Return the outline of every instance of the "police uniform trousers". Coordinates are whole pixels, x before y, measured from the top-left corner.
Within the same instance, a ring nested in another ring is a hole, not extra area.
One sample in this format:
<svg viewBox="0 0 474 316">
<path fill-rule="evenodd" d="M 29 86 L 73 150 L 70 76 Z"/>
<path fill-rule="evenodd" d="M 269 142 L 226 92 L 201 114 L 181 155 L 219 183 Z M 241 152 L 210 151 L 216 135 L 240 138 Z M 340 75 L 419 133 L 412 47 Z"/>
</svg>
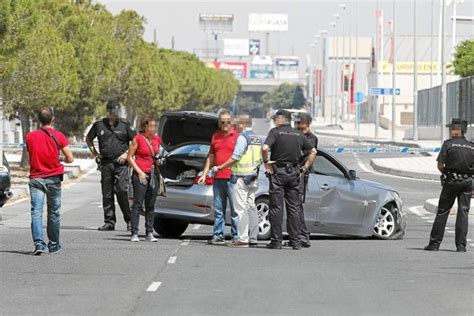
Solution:
<svg viewBox="0 0 474 316">
<path fill-rule="evenodd" d="M 281 243 L 283 237 L 282 226 L 284 205 L 286 206 L 287 218 L 287 233 L 288 231 L 290 241 L 295 243 L 299 242 L 300 222 L 299 214 L 300 212 L 300 191 L 299 186 L 300 178 L 299 176 L 300 172 L 296 166 L 289 169 L 285 167 L 281 167 L 275 166 L 273 174 L 269 176 L 269 184 L 270 188 L 269 192 L 270 200 L 269 198 L 270 205 L 269 218 L 271 226 L 271 241 Z"/>
<path fill-rule="evenodd" d="M 309 179 L 309 174 L 305 174 L 304 177 L 304 181 L 302 178 L 300 182 L 299 181 L 300 201 L 300 205 L 299 203 L 300 209 L 299 213 L 300 227 L 300 240 L 302 240 L 308 242 L 310 241 L 310 234 L 308 230 L 305 222 L 304 211 L 303 202 L 304 204 L 303 198 L 304 200 L 305 189 L 307 188 L 307 184 Z"/>
<path fill-rule="evenodd" d="M 472 190 L 472 179 L 460 181 L 449 180 L 443 186 L 439 200 L 438 208 L 435 220 L 432 229 L 430 237 L 430 244 L 432 245 L 439 246 L 443 240 L 444 232 L 449 213 L 453 205 L 456 198 L 457 198 L 458 206 L 455 229 L 455 243 L 457 247 L 462 246 L 466 247 L 466 238 L 468 230 L 468 219 Z"/>
<path fill-rule="evenodd" d="M 116 220 L 115 209 L 114 192 L 117 198 L 117 201 L 123 214 L 124 221 L 128 223 L 131 217 L 130 212 L 130 207 L 128 199 L 128 194 L 129 172 L 128 164 L 119 164 L 116 162 L 104 162 L 102 167 L 101 174 L 102 201 L 104 213 L 104 223 L 115 227 Z"/>
</svg>

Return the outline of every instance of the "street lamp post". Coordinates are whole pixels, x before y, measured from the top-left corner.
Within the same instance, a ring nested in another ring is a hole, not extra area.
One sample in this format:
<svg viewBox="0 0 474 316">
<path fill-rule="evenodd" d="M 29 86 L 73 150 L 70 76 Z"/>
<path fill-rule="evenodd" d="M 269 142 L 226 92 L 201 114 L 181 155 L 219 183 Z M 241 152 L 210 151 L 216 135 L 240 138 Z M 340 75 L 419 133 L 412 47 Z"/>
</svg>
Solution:
<svg viewBox="0 0 474 316">
<path fill-rule="evenodd" d="M 341 15 L 342 35 L 342 62 L 341 81 L 340 99 L 341 109 L 341 121 L 344 122 L 346 118 L 346 110 L 344 96 L 345 98 L 345 75 L 344 77 L 345 71 L 345 21 L 344 16 L 345 18 L 346 5 L 344 4 L 339 4 L 339 6 L 342 10 L 343 11 Z"/>
<path fill-rule="evenodd" d="M 417 83 L 418 79 L 417 62 L 417 56 L 416 51 L 417 53 L 416 36 L 416 0 L 414 0 L 414 15 L 413 13 L 414 28 L 413 43 L 414 47 L 413 51 L 414 65 L 414 74 L 413 97 L 413 140 L 418 142 L 418 102 Z"/>
<path fill-rule="evenodd" d="M 396 81 L 396 70 L 395 37 L 395 33 L 396 27 L 395 29 L 396 21 L 396 0 L 393 0 L 393 21 L 392 25 L 393 29 L 392 35 L 393 39 L 392 50 L 393 50 L 392 54 L 393 62 L 392 84 L 392 137 L 392 141 L 396 141 L 396 97 L 395 93 Z"/>
<path fill-rule="evenodd" d="M 333 51 L 332 55 L 333 63 L 333 90 L 331 112 L 331 125 L 335 124 L 334 123 L 334 117 L 336 106 L 337 84 L 337 48 L 338 50 L 336 38 L 337 38 L 337 33 L 336 29 L 337 23 L 332 21 L 331 25 L 333 28 Z M 336 123 L 337 125 L 337 120 Z"/>
<path fill-rule="evenodd" d="M 441 113 L 441 143 L 446 139 L 446 130 L 445 126 L 446 122 L 446 104 L 447 98 L 446 94 L 447 90 L 446 83 L 446 71 L 445 54 L 444 50 L 445 34 L 445 0 L 442 0 L 441 18 L 440 25 L 441 23 L 441 65 L 442 69 L 441 84 L 441 106 L 442 104 Z"/>
<path fill-rule="evenodd" d="M 322 59 L 322 70 L 321 75 L 322 79 L 321 94 L 321 100 L 320 104 L 321 108 L 321 114 L 324 118 L 325 116 L 325 103 L 327 82 L 326 81 L 328 76 L 327 75 L 327 67 L 326 63 L 327 59 L 327 31 L 325 30 L 320 30 L 319 32 L 322 38 L 321 39 L 321 45 L 322 51 L 321 55 Z"/>
</svg>

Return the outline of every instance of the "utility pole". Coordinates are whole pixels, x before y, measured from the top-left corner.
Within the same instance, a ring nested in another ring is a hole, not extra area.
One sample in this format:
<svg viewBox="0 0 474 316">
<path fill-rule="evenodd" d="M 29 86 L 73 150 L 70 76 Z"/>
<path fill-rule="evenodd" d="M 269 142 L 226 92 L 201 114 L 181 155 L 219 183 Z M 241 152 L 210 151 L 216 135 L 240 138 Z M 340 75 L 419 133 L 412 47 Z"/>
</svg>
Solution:
<svg viewBox="0 0 474 316">
<path fill-rule="evenodd" d="M 392 25 L 393 29 L 392 33 L 393 41 L 392 47 L 393 53 L 392 52 L 393 63 L 392 84 L 392 141 L 396 141 L 396 97 L 395 93 L 396 81 L 396 71 L 395 42 L 396 11 L 396 0 L 393 0 L 393 21 Z"/>
<path fill-rule="evenodd" d="M 413 139 L 414 141 L 418 141 L 418 102 L 417 83 L 418 79 L 417 62 L 417 49 L 416 40 L 417 42 L 416 33 L 416 0 L 414 0 L 414 11 L 413 15 L 414 29 L 413 41 L 414 49 L 413 47 L 414 69 L 414 74 L 413 97 Z"/>
<path fill-rule="evenodd" d="M 446 91 L 447 93 L 446 80 L 446 65 L 444 48 L 445 36 L 445 0 L 442 0 L 441 3 L 442 7 L 441 12 L 441 22 L 440 20 L 441 28 L 441 65 L 442 69 L 441 84 L 442 88 L 441 97 L 441 143 L 446 139 L 446 130 L 445 126 L 446 122 L 447 106 L 446 104 L 447 100 Z"/>
</svg>

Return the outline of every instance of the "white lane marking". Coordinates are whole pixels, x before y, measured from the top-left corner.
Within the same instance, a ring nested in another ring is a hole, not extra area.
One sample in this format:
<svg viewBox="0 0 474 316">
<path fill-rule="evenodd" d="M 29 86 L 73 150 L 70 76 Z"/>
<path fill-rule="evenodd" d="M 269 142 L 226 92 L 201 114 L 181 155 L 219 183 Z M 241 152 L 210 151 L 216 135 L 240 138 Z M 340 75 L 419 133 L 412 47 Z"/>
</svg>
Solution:
<svg viewBox="0 0 474 316">
<path fill-rule="evenodd" d="M 173 256 L 169 258 L 168 263 L 170 264 L 174 264 L 176 261 L 177 257 L 175 256 Z"/>
<path fill-rule="evenodd" d="M 470 241 L 472 240 L 468 238 L 467 241 L 471 242 Z"/>
<path fill-rule="evenodd" d="M 152 282 L 152 284 L 148 287 L 146 291 L 149 292 L 153 292 L 158 291 L 156 290 L 160 287 L 161 283 L 162 282 Z"/>
<path fill-rule="evenodd" d="M 474 243 L 471 243 L 470 246 L 474 247 Z"/>
<path fill-rule="evenodd" d="M 430 223 L 434 223 L 434 220 L 429 220 L 426 222 Z"/>
<path fill-rule="evenodd" d="M 190 241 L 191 240 L 184 240 L 181 244 L 182 246 L 186 246 L 189 245 Z"/>
<path fill-rule="evenodd" d="M 456 232 L 449 230 L 447 230 L 447 234 L 448 233 L 454 234 Z"/>
<path fill-rule="evenodd" d="M 374 173 L 374 172 L 370 170 L 366 167 L 358 156 L 357 153 L 353 153 L 354 158 L 355 156 L 356 161 L 361 169 L 366 172 L 373 173 Z"/>
<path fill-rule="evenodd" d="M 197 230 L 200 229 L 201 225 L 199 224 L 194 224 L 193 229 L 193 230 Z"/>
<path fill-rule="evenodd" d="M 427 219 L 432 219 L 432 216 L 422 216 L 421 218 L 426 220 Z"/>
<path fill-rule="evenodd" d="M 429 215 L 433 215 L 422 208 L 424 207 L 420 206 L 413 206 L 415 207 L 410 207 L 408 210 L 414 214 L 420 217 L 426 216 Z"/>
</svg>

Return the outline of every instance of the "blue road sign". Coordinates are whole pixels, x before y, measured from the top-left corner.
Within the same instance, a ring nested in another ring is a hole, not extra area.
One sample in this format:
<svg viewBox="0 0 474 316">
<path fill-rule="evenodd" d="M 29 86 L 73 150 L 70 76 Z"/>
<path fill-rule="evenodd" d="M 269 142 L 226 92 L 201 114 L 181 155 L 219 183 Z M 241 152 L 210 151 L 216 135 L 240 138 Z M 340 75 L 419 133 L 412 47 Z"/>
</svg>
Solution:
<svg viewBox="0 0 474 316">
<path fill-rule="evenodd" d="M 358 103 L 362 102 L 365 98 L 365 94 L 363 92 L 359 91 L 357 91 L 355 95 L 355 101 Z"/>
<path fill-rule="evenodd" d="M 400 95 L 400 88 L 394 88 L 396 89 L 391 88 L 387 88 L 371 87 L 370 90 L 370 96 L 385 95 Z"/>
</svg>

